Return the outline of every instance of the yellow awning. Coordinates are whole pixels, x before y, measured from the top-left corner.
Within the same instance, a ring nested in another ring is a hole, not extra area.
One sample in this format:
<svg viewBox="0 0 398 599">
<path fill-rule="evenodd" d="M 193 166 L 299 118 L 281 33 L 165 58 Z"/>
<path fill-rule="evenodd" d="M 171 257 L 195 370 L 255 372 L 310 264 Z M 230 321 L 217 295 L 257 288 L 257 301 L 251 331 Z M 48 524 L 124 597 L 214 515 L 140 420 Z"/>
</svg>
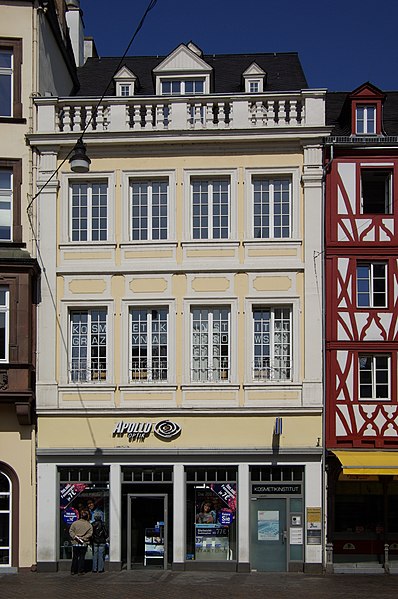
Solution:
<svg viewBox="0 0 398 599">
<path fill-rule="evenodd" d="M 376 475 L 389 474 L 393 475 L 398 474 L 398 451 L 373 451 L 369 450 L 361 451 L 336 451 L 333 452 L 342 464 L 344 474 L 354 474 L 359 475 L 363 474 Z"/>
</svg>

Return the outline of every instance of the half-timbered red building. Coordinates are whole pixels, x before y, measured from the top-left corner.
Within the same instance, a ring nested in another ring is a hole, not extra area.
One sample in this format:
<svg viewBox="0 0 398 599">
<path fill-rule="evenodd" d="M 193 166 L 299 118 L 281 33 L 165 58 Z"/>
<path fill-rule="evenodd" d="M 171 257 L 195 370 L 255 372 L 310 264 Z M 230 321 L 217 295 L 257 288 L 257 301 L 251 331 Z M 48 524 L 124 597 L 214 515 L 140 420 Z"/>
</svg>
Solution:
<svg viewBox="0 0 398 599">
<path fill-rule="evenodd" d="M 398 92 L 384 93 L 368 82 L 350 93 L 329 93 L 327 100 L 327 119 L 333 130 L 325 145 L 326 200 L 325 213 L 326 367 L 326 429 L 328 504 L 328 541 L 333 543 L 334 562 L 374 562 L 384 566 L 384 547 L 387 543 L 392 557 L 398 545 L 398 399 L 397 379 L 398 335 Z"/>
</svg>

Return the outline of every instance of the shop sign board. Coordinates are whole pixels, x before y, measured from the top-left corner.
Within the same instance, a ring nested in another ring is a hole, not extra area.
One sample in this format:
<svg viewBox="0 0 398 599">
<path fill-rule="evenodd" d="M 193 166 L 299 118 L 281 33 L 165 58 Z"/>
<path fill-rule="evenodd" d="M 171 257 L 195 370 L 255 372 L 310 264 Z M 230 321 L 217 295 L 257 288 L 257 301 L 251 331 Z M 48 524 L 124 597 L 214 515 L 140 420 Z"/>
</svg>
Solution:
<svg viewBox="0 0 398 599">
<path fill-rule="evenodd" d="M 301 494 L 302 490 L 301 484 L 270 483 L 265 483 L 263 484 L 256 484 L 252 485 L 252 495 L 280 495 Z"/>
<path fill-rule="evenodd" d="M 142 442 L 153 433 L 159 439 L 168 441 L 175 438 L 181 434 L 181 427 L 176 423 L 170 420 L 162 420 L 156 423 L 148 422 L 131 422 L 119 421 L 115 426 L 113 430 L 113 437 L 122 438 L 126 436 L 130 442 L 135 441 Z"/>
</svg>

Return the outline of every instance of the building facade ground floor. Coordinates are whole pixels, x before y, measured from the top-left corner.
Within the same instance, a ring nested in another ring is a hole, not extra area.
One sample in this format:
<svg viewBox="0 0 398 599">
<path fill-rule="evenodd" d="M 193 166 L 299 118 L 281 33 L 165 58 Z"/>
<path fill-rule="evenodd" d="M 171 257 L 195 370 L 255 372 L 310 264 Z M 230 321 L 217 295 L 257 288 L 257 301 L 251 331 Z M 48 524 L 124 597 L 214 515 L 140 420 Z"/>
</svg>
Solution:
<svg viewBox="0 0 398 599">
<path fill-rule="evenodd" d="M 36 478 L 35 455 L 35 431 L 32 425 L 22 424 L 18 421 L 17 412 L 15 407 L 12 403 L 0 405 L 0 573 L 9 572 L 15 572 L 22 568 L 31 568 L 36 562 Z"/>
<path fill-rule="evenodd" d="M 391 450 L 339 450 L 328 451 L 326 462 L 327 474 L 327 495 L 328 499 L 327 514 L 328 527 L 327 536 L 333 556 L 333 564 L 356 563 L 370 563 L 385 565 L 385 561 L 398 564 L 398 452 Z"/>
<path fill-rule="evenodd" d="M 38 476 L 37 563 L 40 571 L 70 568 L 71 550 L 68 528 L 83 508 L 90 510 L 91 519 L 99 512 L 109 529 L 108 569 L 161 567 L 182 570 L 196 569 L 242 571 L 321 571 L 323 561 L 322 450 L 317 440 L 321 435 L 321 417 L 313 415 L 283 417 L 283 433 L 275 429 L 275 418 L 268 415 L 186 415 L 134 417 L 92 416 L 40 416 L 38 424 L 37 472 Z"/>
</svg>

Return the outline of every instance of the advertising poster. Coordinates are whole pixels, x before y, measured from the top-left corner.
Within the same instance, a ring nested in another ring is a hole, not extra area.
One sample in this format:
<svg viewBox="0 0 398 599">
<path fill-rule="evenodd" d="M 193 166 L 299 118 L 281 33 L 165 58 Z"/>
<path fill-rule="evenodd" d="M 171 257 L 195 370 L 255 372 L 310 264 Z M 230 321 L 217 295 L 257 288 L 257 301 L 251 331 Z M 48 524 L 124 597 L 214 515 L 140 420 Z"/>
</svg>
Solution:
<svg viewBox="0 0 398 599">
<path fill-rule="evenodd" d="M 196 524 L 210 524 L 229 525 L 234 521 L 236 513 L 236 483 L 225 483 L 221 484 L 213 483 L 208 487 L 196 490 Z"/>
<path fill-rule="evenodd" d="M 260 510 L 257 512 L 258 530 L 258 541 L 279 541 L 279 511 L 268 511 Z"/>
</svg>

